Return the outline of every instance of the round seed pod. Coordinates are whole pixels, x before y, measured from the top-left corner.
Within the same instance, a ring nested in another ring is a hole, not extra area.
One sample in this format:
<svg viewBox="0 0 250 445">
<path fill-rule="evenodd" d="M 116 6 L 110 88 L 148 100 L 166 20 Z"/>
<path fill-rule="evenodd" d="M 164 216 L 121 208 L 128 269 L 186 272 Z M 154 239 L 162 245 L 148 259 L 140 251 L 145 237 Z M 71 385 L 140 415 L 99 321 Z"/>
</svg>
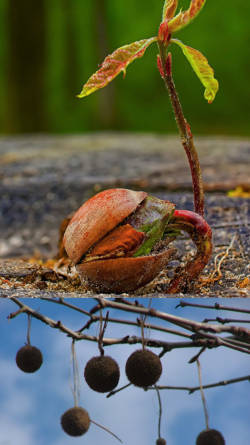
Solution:
<svg viewBox="0 0 250 445">
<path fill-rule="evenodd" d="M 202 431 L 198 436 L 196 440 L 196 445 L 225 445 L 225 440 L 221 433 L 218 431 L 214 429 L 209 429 Z"/>
<path fill-rule="evenodd" d="M 19 349 L 16 355 L 16 363 L 19 368 L 23 371 L 27 373 L 32 373 L 38 370 L 42 364 L 43 362 L 43 358 L 42 354 L 40 350 L 34 346 L 27 344 Z"/>
<path fill-rule="evenodd" d="M 103 393 L 111 391 L 116 387 L 119 381 L 120 373 L 119 367 L 116 361 L 112 358 L 108 356 L 97 356 L 90 359 L 87 363 L 84 372 L 84 376 L 86 381 L 90 388 L 95 391 Z"/>
<path fill-rule="evenodd" d="M 61 425 L 63 429 L 68 435 L 73 436 L 80 436 L 84 434 L 88 431 L 90 424 L 90 420 L 89 415 L 87 411 L 81 407 L 75 407 L 66 411 L 61 417 Z"/>
<path fill-rule="evenodd" d="M 166 445 L 167 443 L 165 439 L 163 438 L 158 438 L 156 442 L 156 445 Z"/>
<path fill-rule="evenodd" d="M 130 382 L 139 387 L 145 387 L 150 386 L 155 384 L 159 378 L 162 372 L 162 366 L 159 357 L 150 350 L 145 349 L 143 350 L 138 350 L 132 353 L 128 359 L 126 365 L 126 374 Z"/>
</svg>

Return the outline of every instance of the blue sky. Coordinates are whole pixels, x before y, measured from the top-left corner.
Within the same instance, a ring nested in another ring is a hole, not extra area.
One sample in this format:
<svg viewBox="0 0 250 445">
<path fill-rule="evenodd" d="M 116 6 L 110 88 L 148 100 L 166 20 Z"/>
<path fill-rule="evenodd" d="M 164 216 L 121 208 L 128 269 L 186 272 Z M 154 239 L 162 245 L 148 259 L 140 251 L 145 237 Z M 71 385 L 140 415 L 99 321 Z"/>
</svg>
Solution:
<svg viewBox="0 0 250 445">
<path fill-rule="evenodd" d="M 110 445 L 118 441 L 92 423 L 86 435 L 79 438 L 72 438 L 64 433 L 60 426 L 60 417 L 64 411 L 73 406 L 71 362 L 71 340 L 64 334 L 43 324 L 37 320 L 32 320 L 31 329 L 31 343 L 41 349 L 44 357 L 44 362 L 40 370 L 33 374 L 26 374 L 19 370 L 15 363 L 16 352 L 26 342 L 27 316 L 23 314 L 12 320 L 7 320 L 7 315 L 18 308 L 12 301 L 1 299 L 0 304 L 0 336 L 1 340 L 0 353 L 0 445 L 40 445 L 97 444 L 99 440 L 104 445 Z M 158 413 L 158 403 L 155 391 L 146 391 L 132 386 L 107 400 L 105 394 L 94 393 L 86 384 L 83 377 L 84 366 L 91 357 L 99 354 L 96 343 L 82 341 L 75 344 L 80 377 L 80 405 L 87 409 L 91 418 L 109 428 L 122 439 L 124 444 L 154 444 L 157 437 Z M 242 382 L 229 386 L 210 389 L 205 392 L 209 411 L 210 427 L 220 430 L 226 439 L 226 445 L 249 445 L 250 429 L 250 382 Z M 194 445 L 197 434 L 205 428 L 204 416 L 199 392 L 189 395 L 186 391 L 161 391 L 163 409 L 162 428 L 162 436 L 166 438 L 168 445 Z M 250 365 L 249 355 L 223 348 L 219 348 L 205 352 L 200 359 L 204 384 L 242 376 L 249 374 Z M 188 364 L 188 360 L 199 350 L 196 349 L 177 349 L 168 353 L 162 358 L 163 372 L 158 384 L 189 386 L 197 386 L 198 380 L 196 364 Z M 242 314 L 193 308 L 175 309 L 178 299 L 154 299 L 152 306 L 169 313 L 200 321 L 206 317 L 213 318 L 217 316 L 236 318 L 248 318 Z M 27 304 L 56 320 L 60 320 L 70 328 L 78 329 L 87 321 L 84 316 L 61 306 L 40 300 L 21 299 Z M 121 372 L 119 386 L 128 383 L 124 370 L 127 357 L 140 346 L 117 345 L 106 348 L 105 353 L 112 356 L 119 363 Z M 127 334 L 140 335 L 140 328 L 110 324 L 105 334 L 106 337 L 120 337 Z M 250 301 L 246 299 L 228 299 L 219 301 L 229 306 L 246 307 L 250 310 Z M 145 332 L 151 338 L 179 341 L 180 337 L 158 332 Z M 94 303 L 92 299 L 71 300 L 71 302 L 83 308 L 89 309 Z M 213 305 L 216 299 L 195 299 L 194 301 Z M 93 325 L 88 333 L 95 335 L 98 333 L 98 325 Z M 112 317 L 122 314 L 111 310 Z M 126 314 L 126 318 L 136 318 L 131 314 Z M 152 349 L 155 353 L 160 350 Z"/>
</svg>

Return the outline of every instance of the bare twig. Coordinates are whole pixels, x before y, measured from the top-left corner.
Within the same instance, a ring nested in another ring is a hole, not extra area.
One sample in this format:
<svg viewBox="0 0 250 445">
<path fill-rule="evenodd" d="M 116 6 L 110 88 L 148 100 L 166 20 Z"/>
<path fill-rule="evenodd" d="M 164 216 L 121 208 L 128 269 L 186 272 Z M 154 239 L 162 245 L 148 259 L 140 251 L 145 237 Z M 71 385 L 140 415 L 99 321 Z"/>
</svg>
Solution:
<svg viewBox="0 0 250 445">
<path fill-rule="evenodd" d="M 216 317 L 215 319 L 211 319 L 207 318 L 203 319 L 203 322 L 207 323 L 208 322 L 217 322 L 222 324 L 231 323 L 250 323 L 250 318 L 249 320 L 245 319 L 238 319 L 226 318 Z"/>
<path fill-rule="evenodd" d="M 42 300 L 46 301 L 50 303 L 53 303 L 67 307 L 79 312 L 85 315 L 90 316 L 90 313 L 87 311 L 77 306 L 70 303 L 63 298 L 57 298 L 45 297 L 41 297 L 40 300 Z"/>
<path fill-rule="evenodd" d="M 246 376 L 232 379 L 224 380 L 215 383 L 204 385 L 203 384 L 203 389 L 208 389 L 221 386 L 224 386 L 244 381 L 249 381 L 250 383 L 250 374 Z M 198 390 L 200 390 L 200 386 L 193 387 L 181 386 L 173 386 L 159 385 L 157 386 L 159 390 L 175 390 L 188 391 L 190 395 Z M 149 387 L 150 390 L 154 389 L 154 387 Z"/>
<path fill-rule="evenodd" d="M 192 303 L 186 302 L 182 300 L 176 305 L 176 308 L 181 307 L 192 307 L 208 309 L 215 310 L 213 309 L 219 310 L 223 310 L 237 312 L 250 314 L 250 309 L 246 309 L 242 308 L 232 307 L 224 305 L 225 304 L 222 305 L 216 302 L 214 305 L 208 305 L 204 304 Z"/>
<path fill-rule="evenodd" d="M 193 357 L 187 362 L 190 364 L 198 360 L 199 356 L 206 350 L 206 347 L 202 347 L 200 351 Z"/>
<path fill-rule="evenodd" d="M 115 390 L 113 390 L 107 394 L 106 398 L 108 398 L 114 395 L 123 390 L 132 385 L 132 383 L 129 383 Z"/>
</svg>

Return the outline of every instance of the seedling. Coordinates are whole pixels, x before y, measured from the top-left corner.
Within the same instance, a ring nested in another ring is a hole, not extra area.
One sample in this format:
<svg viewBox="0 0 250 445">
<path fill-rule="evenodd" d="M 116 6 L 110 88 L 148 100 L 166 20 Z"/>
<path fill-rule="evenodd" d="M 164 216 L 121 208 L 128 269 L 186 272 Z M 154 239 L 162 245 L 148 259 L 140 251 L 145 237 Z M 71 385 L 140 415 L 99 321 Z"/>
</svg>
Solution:
<svg viewBox="0 0 250 445">
<path fill-rule="evenodd" d="M 158 45 L 157 65 L 170 97 L 182 143 L 188 159 L 192 177 L 194 197 L 194 212 L 182 210 L 175 210 L 175 205 L 151 196 L 144 192 L 136 192 L 124 189 L 112 189 L 100 193 L 83 204 L 70 221 L 64 236 L 64 246 L 70 258 L 75 264 L 80 275 L 94 291 L 109 292 L 125 292 L 137 289 L 152 280 L 168 262 L 172 250 L 165 247 L 179 235 L 182 229 L 189 234 L 197 248 L 196 256 L 179 271 L 168 287 L 167 292 L 174 293 L 184 290 L 189 286 L 191 281 L 197 278 L 208 262 L 212 251 L 212 232 L 204 218 L 204 195 L 200 164 L 190 127 L 184 115 L 172 76 L 172 56 L 169 50 L 171 44 L 178 44 L 205 88 L 204 98 L 210 103 L 214 100 L 218 87 L 218 82 L 214 77 L 214 71 L 209 65 L 207 59 L 198 51 L 173 38 L 173 34 L 188 25 L 197 15 L 205 4 L 205 0 L 191 0 L 188 10 L 177 13 L 178 0 L 165 0 L 162 13 L 162 17 L 157 36 L 137 41 L 119 48 L 106 57 L 99 69 L 87 81 L 78 97 L 83 98 L 108 85 L 121 72 L 125 76 L 128 65 L 145 54 L 147 48 L 153 44 Z"/>
</svg>

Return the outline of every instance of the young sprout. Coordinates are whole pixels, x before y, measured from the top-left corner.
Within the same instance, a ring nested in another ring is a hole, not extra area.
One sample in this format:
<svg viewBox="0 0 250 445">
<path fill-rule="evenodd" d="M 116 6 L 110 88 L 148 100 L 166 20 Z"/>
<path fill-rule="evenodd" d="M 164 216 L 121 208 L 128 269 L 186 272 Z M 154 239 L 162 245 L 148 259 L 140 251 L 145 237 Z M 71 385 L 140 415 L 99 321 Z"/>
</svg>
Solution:
<svg viewBox="0 0 250 445">
<path fill-rule="evenodd" d="M 157 36 L 144 39 L 122 46 L 106 57 L 99 69 L 85 83 L 78 97 L 83 98 L 106 86 L 121 73 L 125 76 L 127 67 L 135 60 L 142 57 L 150 45 L 157 44 L 159 51 L 157 58 L 157 65 L 170 97 L 182 143 L 188 158 L 192 177 L 194 196 L 194 212 L 182 210 L 175 210 L 175 205 L 151 196 L 146 193 L 122 189 L 112 189 L 99 193 L 83 204 L 70 221 L 64 236 L 64 246 L 70 259 L 74 262 L 81 277 L 94 291 L 109 292 L 125 292 L 132 291 L 150 282 L 166 265 L 173 250 L 166 248 L 183 230 L 187 232 L 196 245 L 197 252 L 193 260 L 189 261 L 184 268 L 178 271 L 166 291 L 172 293 L 183 291 L 197 278 L 208 262 L 212 251 L 212 232 L 204 217 L 204 195 L 200 164 L 190 127 L 184 115 L 172 76 L 172 57 L 169 49 L 172 44 L 178 45 L 205 88 L 204 97 L 210 103 L 214 100 L 218 87 L 218 82 L 214 77 L 214 72 L 204 55 L 172 36 L 191 22 L 203 8 L 206 0 L 191 0 L 189 8 L 176 14 L 179 0 L 166 0 L 163 6 L 162 17 Z"/>
</svg>

